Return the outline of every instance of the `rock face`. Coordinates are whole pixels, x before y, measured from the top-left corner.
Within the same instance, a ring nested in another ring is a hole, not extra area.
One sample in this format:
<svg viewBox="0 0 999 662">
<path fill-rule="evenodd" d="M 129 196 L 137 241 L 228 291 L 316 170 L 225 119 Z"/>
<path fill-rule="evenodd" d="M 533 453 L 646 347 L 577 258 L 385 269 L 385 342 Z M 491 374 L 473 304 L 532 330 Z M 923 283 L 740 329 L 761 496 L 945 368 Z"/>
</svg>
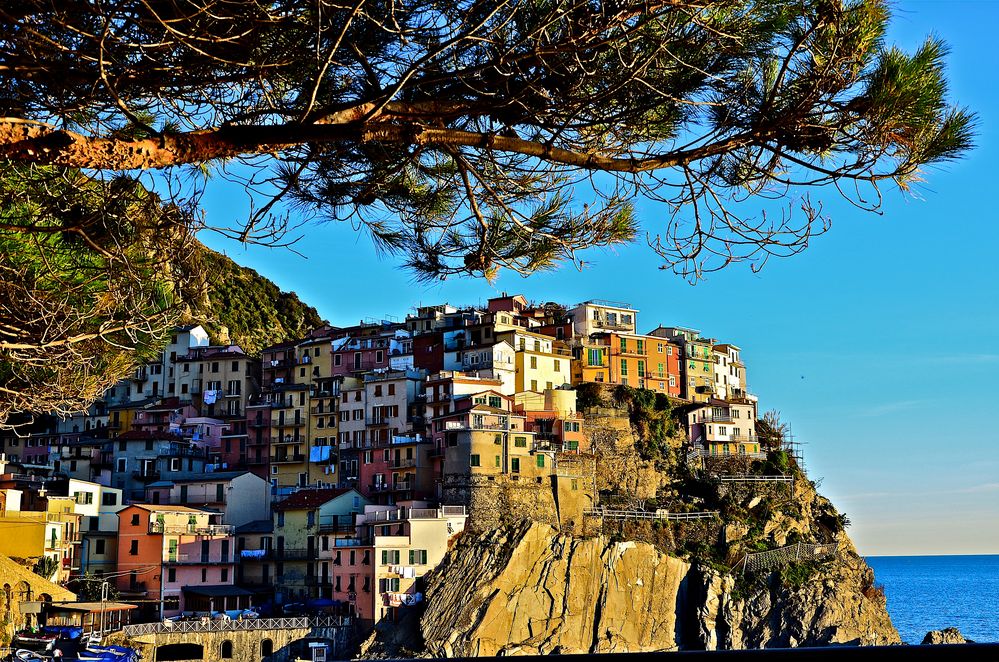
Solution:
<svg viewBox="0 0 999 662">
<path fill-rule="evenodd" d="M 929 631 L 922 641 L 922 645 L 955 644 L 974 643 L 966 639 L 957 628 L 950 627 L 942 630 Z"/>
<path fill-rule="evenodd" d="M 849 545 L 836 560 L 825 565 L 820 573 L 794 589 L 783 585 L 775 574 L 766 585 L 744 596 L 736 591 L 736 577 L 699 564 L 691 565 L 642 542 L 615 542 L 606 537 L 578 538 L 561 535 L 547 524 L 523 523 L 464 538 L 430 578 L 421 629 L 427 653 L 436 657 L 529 654 L 657 651 L 683 649 L 720 649 L 837 644 L 899 644 L 899 639 L 881 600 L 867 597 L 863 588 L 872 585 L 871 571 Z"/>
<path fill-rule="evenodd" d="M 678 605 L 681 601 L 690 565 L 656 551 L 650 544 L 630 542 L 614 543 L 604 538 L 576 539 L 560 535 L 548 525 L 525 523 L 488 532 L 480 538 L 463 540 L 437 571 L 427 593 L 427 607 L 420 624 L 428 653 L 434 656 L 490 656 L 508 654 L 656 651 L 677 649 L 679 637 Z"/>
</svg>

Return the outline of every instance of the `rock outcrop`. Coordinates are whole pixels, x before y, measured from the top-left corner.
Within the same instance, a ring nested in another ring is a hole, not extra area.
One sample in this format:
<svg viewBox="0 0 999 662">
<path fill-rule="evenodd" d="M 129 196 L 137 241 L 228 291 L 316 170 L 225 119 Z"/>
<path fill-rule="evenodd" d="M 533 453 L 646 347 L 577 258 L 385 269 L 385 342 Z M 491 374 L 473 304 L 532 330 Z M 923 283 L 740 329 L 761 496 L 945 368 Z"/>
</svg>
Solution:
<svg viewBox="0 0 999 662">
<path fill-rule="evenodd" d="M 428 653 L 434 656 L 486 656 L 520 654 L 651 651 L 678 649 L 680 626 L 678 616 L 690 564 L 659 552 L 648 543 L 612 542 L 602 537 L 580 539 L 560 535 L 551 526 L 525 523 L 491 531 L 478 538 L 465 538 L 436 572 L 427 592 L 427 606 L 420 624 Z"/>
<path fill-rule="evenodd" d="M 957 628 L 950 627 L 942 630 L 936 630 L 928 632 L 921 643 L 925 645 L 955 644 L 975 643 L 970 640 L 966 640 L 962 634 Z"/>
<path fill-rule="evenodd" d="M 576 538 L 559 534 L 553 527 L 537 523 L 523 523 L 464 538 L 430 578 L 421 628 L 427 654 L 435 657 L 721 649 L 846 644 L 889 644 L 901 642 L 885 610 L 884 601 L 864 594 L 872 582 L 871 571 L 850 546 L 799 587 L 785 587 L 776 572 L 764 586 L 742 593 L 735 576 L 696 562 L 692 565 L 643 542 L 619 542 L 606 537 Z"/>
</svg>

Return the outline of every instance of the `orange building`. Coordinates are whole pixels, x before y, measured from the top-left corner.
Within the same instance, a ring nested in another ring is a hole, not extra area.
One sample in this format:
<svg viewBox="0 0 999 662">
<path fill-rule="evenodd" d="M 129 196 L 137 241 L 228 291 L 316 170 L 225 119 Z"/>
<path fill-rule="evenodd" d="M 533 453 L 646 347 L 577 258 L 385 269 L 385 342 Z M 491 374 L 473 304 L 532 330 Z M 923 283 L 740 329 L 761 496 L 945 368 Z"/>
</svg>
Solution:
<svg viewBox="0 0 999 662">
<path fill-rule="evenodd" d="M 677 397 L 680 395 L 680 357 L 679 347 L 664 338 L 633 334 L 608 333 L 593 335 L 581 342 L 576 350 L 576 357 L 573 363 L 573 383 L 592 382 L 624 385 L 647 389 Z"/>
</svg>

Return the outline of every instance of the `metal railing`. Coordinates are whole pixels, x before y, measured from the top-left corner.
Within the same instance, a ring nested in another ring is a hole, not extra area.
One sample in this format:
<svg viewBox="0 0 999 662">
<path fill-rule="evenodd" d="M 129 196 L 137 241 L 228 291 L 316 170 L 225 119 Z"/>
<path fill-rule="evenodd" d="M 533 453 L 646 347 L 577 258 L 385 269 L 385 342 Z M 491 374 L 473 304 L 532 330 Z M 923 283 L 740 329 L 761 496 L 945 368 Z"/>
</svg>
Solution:
<svg viewBox="0 0 999 662">
<path fill-rule="evenodd" d="M 754 572 L 788 564 L 800 560 L 813 560 L 827 558 L 836 554 L 838 550 L 838 543 L 814 544 L 800 543 L 762 552 L 748 554 L 736 565 L 734 569 L 741 567 L 742 572 Z"/>
<path fill-rule="evenodd" d="M 231 525 L 209 525 L 203 526 L 187 524 L 166 524 L 154 521 L 149 524 L 149 533 L 166 534 L 214 535 L 233 535 L 235 526 Z"/>
<path fill-rule="evenodd" d="M 352 625 L 350 617 L 296 617 L 290 618 L 231 620 L 206 619 L 187 621 L 172 621 L 127 625 L 122 628 L 122 632 L 129 637 L 152 634 L 214 632 L 248 631 L 278 629 L 348 628 Z"/>
<path fill-rule="evenodd" d="M 678 512 L 674 513 L 663 510 L 651 511 L 609 509 L 604 508 L 584 509 L 584 516 L 623 520 L 627 519 L 646 520 L 681 521 L 715 519 L 719 517 L 719 511 Z"/>
</svg>

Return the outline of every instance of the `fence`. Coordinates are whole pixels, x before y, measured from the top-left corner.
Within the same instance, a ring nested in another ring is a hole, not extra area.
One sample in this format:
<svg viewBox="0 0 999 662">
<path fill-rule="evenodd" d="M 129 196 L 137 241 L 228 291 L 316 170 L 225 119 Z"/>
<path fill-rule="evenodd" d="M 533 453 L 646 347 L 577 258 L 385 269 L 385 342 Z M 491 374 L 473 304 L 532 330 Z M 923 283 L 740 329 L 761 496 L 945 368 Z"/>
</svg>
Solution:
<svg viewBox="0 0 999 662">
<path fill-rule="evenodd" d="M 673 513 L 662 510 L 651 511 L 614 509 L 597 508 L 584 510 L 584 516 L 597 517 L 608 519 L 627 520 L 631 519 L 642 520 L 681 521 L 713 519 L 718 517 L 719 511 L 682 512 Z"/>
<path fill-rule="evenodd" d="M 838 549 L 838 543 L 816 544 L 800 543 L 762 552 L 747 554 L 735 567 L 741 566 L 742 572 L 755 572 L 785 565 L 798 560 L 812 560 L 826 558 L 835 554 Z"/>
<path fill-rule="evenodd" d="M 344 617 L 296 617 L 292 618 L 227 620 L 206 619 L 187 621 L 170 621 L 127 625 L 122 628 L 122 632 L 129 637 L 152 634 L 245 631 L 281 629 L 345 628 L 351 626 L 351 619 Z"/>
</svg>

